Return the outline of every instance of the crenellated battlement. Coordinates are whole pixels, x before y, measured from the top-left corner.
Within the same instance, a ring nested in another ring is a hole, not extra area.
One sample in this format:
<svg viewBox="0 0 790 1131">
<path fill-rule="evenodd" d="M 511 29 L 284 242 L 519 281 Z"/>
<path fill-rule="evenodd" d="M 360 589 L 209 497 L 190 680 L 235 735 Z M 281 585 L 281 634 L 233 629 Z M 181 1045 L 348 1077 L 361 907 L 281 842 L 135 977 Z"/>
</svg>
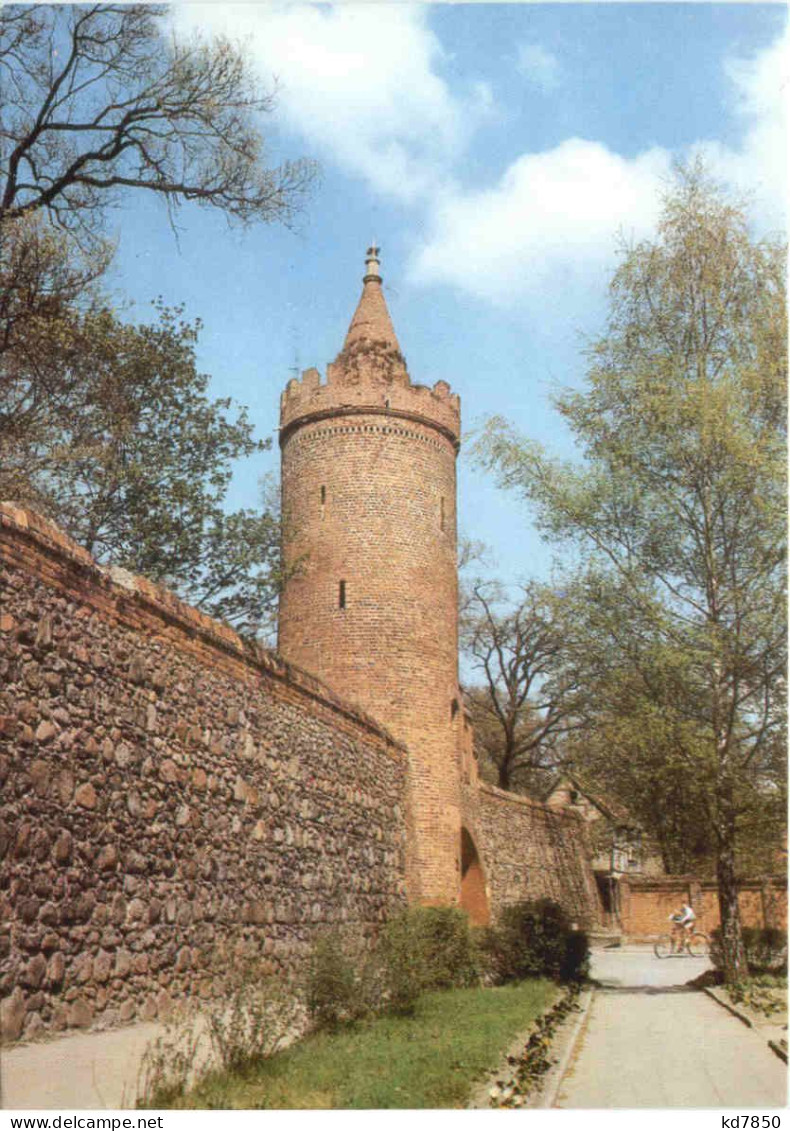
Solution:
<svg viewBox="0 0 790 1131">
<path fill-rule="evenodd" d="M 334 415 L 346 416 L 367 413 L 403 418 L 435 428 L 458 450 L 460 435 L 460 399 L 445 381 L 439 381 L 432 387 L 412 384 L 389 314 L 382 290 L 378 249 L 375 245 L 368 249 L 362 294 L 352 320 L 342 349 L 334 361 L 328 365 L 325 384 L 316 368 L 305 369 L 300 379 L 291 379 L 281 397 L 280 424 L 280 446 L 299 426 Z"/>
<path fill-rule="evenodd" d="M 460 436 L 460 397 L 452 392 L 447 382 L 440 380 L 432 387 L 411 384 L 404 366 L 405 382 L 383 379 L 376 374 L 375 361 L 382 354 L 370 354 L 366 360 L 366 367 L 360 379 L 350 380 L 344 350 L 336 361 L 327 367 L 327 380 L 323 384 L 318 369 L 310 368 L 289 382 L 281 397 L 280 416 L 280 444 L 302 424 L 334 414 L 347 415 L 369 410 L 373 413 L 415 419 L 437 428 L 457 447 Z"/>
</svg>

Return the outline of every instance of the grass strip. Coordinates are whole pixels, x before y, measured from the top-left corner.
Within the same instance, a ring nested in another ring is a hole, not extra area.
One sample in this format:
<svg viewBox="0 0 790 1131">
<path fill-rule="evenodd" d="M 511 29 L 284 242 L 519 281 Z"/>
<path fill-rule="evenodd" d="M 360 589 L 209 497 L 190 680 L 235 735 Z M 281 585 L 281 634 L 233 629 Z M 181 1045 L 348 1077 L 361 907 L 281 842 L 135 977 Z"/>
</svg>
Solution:
<svg viewBox="0 0 790 1131">
<path fill-rule="evenodd" d="M 502 987 L 463 989 L 426 994 L 419 1002 L 413 1017 L 384 1016 L 328 1033 L 314 1034 L 291 1048 L 240 1073 L 212 1073 L 178 1102 L 177 1106 L 204 1109 L 332 1109 L 465 1108 L 474 1085 L 497 1068 L 510 1042 L 555 1000 L 559 988 L 548 980 L 536 979 Z"/>
</svg>

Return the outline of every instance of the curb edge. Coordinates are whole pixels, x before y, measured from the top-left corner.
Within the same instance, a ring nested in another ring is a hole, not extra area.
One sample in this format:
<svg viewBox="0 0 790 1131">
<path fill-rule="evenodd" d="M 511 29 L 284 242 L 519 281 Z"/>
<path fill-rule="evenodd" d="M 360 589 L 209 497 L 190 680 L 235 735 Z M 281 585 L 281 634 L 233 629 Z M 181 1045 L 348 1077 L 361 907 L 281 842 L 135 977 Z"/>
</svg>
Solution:
<svg viewBox="0 0 790 1131">
<path fill-rule="evenodd" d="M 753 1021 L 747 1016 L 733 1005 L 725 1001 L 724 999 L 714 992 L 713 988 L 709 987 L 703 987 L 703 992 L 722 1007 L 738 1019 L 749 1028 L 754 1028 Z"/>
<path fill-rule="evenodd" d="M 595 995 L 595 987 L 593 986 L 587 990 L 585 998 L 580 1004 L 581 1012 L 576 1019 L 576 1023 L 560 1060 L 554 1070 L 552 1079 L 546 1082 L 546 1087 L 542 1093 L 539 1102 L 535 1106 L 540 1109 L 551 1109 L 555 1107 L 559 1092 L 571 1062 L 579 1046 L 581 1037 L 589 1016 L 591 1004 Z"/>
</svg>

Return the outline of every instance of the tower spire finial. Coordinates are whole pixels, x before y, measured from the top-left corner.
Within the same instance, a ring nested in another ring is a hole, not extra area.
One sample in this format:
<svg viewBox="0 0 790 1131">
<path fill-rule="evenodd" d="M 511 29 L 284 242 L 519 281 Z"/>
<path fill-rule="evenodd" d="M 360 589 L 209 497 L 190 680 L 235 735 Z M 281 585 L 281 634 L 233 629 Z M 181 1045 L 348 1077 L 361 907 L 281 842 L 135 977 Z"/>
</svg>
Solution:
<svg viewBox="0 0 790 1131">
<path fill-rule="evenodd" d="M 370 281 L 377 281 L 381 282 L 380 263 L 379 256 L 380 249 L 377 245 L 374 239 L 366 252 L 366 273 L 363 279 L 364 284 Z"/>
<path fill-rule="evenodd" d="M 377 347 L 389 348 L 401 352 L 389 314 L 384 296 L 380 268 L 379 247 L 374 239 L 367 250 L 365 262 L 366 266 L 366 273 L 363 278 L 363 291 L 344 342 L 344 350 L 360 341 L 375 343 Z"/>
</svg>

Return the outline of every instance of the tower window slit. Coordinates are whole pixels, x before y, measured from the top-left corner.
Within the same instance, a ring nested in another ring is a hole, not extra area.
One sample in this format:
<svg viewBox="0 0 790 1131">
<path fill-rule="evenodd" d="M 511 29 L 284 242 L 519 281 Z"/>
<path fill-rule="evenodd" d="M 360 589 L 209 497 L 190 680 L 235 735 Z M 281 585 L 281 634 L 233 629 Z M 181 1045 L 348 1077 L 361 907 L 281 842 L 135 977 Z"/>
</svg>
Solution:
<svg viewBox="0 0 790 1131">
<path fill-rule="evenodd" d="M 339 609 L 346 609 L 346 580 L 340 580 L 339 585 Z"/>
</svg>

